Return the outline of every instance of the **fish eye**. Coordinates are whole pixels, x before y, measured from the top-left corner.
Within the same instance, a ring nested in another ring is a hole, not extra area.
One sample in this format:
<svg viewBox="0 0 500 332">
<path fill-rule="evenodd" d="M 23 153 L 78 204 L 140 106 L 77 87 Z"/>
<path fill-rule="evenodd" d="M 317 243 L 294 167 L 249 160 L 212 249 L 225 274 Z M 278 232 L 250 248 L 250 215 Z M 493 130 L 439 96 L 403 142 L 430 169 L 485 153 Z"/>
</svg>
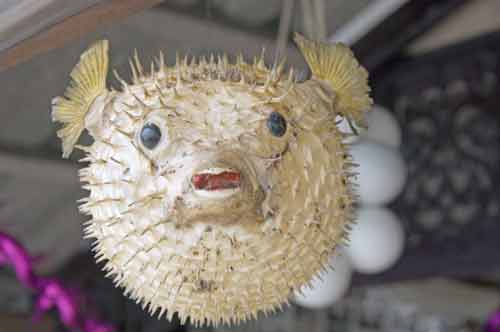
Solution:
<svg viewBox="0 0 500 332">
<path fill-rule="evenodd" d="M 272 112 L 269 116 L 267 120 L 267 126 L 272 135 L 277 137 L 281 137 L 286 133 L 287 127 L 286 119 L 278 112 Z"/>
<path fill-rule="evenodd" d="M 140 140 L 144 147 L 151 150 L 153 149 L 157 146 L 160 141 L 162 134 L 160 128 L 156 125 L 152 123 L 148 123 L 143 126 L 140 133 Z"/>
</svg>

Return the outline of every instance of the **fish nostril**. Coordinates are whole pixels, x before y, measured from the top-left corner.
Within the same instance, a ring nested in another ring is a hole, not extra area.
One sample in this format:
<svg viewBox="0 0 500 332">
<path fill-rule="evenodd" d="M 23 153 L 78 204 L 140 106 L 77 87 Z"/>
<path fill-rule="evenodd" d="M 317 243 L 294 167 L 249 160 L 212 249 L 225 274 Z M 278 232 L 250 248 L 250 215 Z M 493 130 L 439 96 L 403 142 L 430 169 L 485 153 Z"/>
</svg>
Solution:
<svg viewBox="0 0 500 332">
<path fill-rule="evenodd" d="M 231 170 L 232 171 L 227 170 L 218 173 L 202 172 L 192 175 L 191 181 L 195 189 L 200 190 L 212 191 L 228 189 L 240 188 L 241 178 L 240 172 Z"/>
</svg>

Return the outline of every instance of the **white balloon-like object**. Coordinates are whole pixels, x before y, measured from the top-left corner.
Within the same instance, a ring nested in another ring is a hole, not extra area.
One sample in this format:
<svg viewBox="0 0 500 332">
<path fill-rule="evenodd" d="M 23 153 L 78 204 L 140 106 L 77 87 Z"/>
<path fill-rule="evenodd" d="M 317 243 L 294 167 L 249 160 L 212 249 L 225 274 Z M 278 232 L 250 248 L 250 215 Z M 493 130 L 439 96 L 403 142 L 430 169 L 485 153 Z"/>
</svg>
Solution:
<svg viewBox="0 0 500 332">
<path fill-rule="evenodd" d="M 363 140 L 351 146 L 350 151 L 355 163 L 359 165 L 357 169 L 358 174 L 354 181 L 358 186 L 357 190 L 361 204 L 378 205 L 386 204 L 394 200 L 403 190 L 407 175 L 407 171 L 405 163 L 400 154 L 396 149 L 380 144 Z"/>
<path fill-rule="evenodd" d="M 345 119 L 339 118 L 338 128 L 343 132 L 352 135 L 345 139 L 345 143 L 351 143 L 351 153 L 355 162 L 359 165 L 357 170 L 358 174 L 356 181 L 360 204 L 357 221 L 350 235 L 350 244 L 345 251 L 349 257 L 349 261 L 344 257 L 341 262 L 337 272 L 341 274 L 344 268 L 349 267 L 348 277 L 335 275 L 326 277 L 324 284 L 320 284 L 317 280 L 313 281 L 315 288 L 304 290 L 304 296 L 297 296 L 295 302 L 306 307 L 317 308 L 328 306 L 341 296 L 350 282 L 351 274 L 351 267 L 358 272 L 368 274 L 379 273 L 393 266 L 403 253 L 405 240 L 404 233 L 400 220 L 392 211 L 382 206 L 392 201 L 402 192 L 407 176 L 407 169 L 404 161 L 398 149 L 402 140 L 402 133 L 398 122 L 391 112 L 380 106 L 374 105 L 372 111 L 365 114 L 365 118 L 368 128 L 354 127 L 360 136 L 355 136 L 351 126 Z M 342 277 L 347 284 L 332 281 Z"/>
<path fill-rule="evenodd" d="M 296 292 L 293 302 L 301 306 L 313 309 L 325 308 L 331 305 L 343 297 L 349 288 L 351 282 L 352 268 L 348 258 L 342 250 L 341 252 L 333 255 L 330 259 L 330 264 L 334 269 L 328 269 L 328 272 L 321 275 L 321 279 L 316 276 L 311 280 L 312 288 L 305 286 L 301 289 L 302 293 Z"/>
<path fill-rule="evenodd" d="M 398 149 L 401 144 L 402 136 L 401 129 L 398 122 L 392 113 L 391 113 L 386 109 L 378 105 L 374 105 L 372 111 L 365 114 L 365 118 L 368 126 L 367 130 L 361 132 L 360 137 L 366 140 L 370 140 L 379 143 Z"/>
<path fill-rule="evenodd" d="M 379 273 L 393 266 L 401 256 L 404 248 L 404 232 L 399 219 L 391 210 L 383 207 L 360 207 L 357 212 L 358 213 L 357 222 L 352 228 L 349 239 L 350 244 L 346 250 L 354 269 L 359 272 L 368 274 Z"/>
</svg>

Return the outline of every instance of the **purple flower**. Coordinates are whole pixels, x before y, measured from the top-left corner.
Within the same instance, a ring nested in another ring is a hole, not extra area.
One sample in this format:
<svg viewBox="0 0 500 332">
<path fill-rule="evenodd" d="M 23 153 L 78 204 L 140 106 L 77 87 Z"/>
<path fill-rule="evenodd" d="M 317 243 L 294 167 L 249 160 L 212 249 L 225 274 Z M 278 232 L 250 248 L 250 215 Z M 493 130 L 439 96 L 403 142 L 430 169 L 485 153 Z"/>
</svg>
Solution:
<svg viewBox="0 0 500 332">
<path fill-rule="evenodd" d="M 91 332 L 110 332 L 114 331 L 114 327 L 110 324 L 91 318 L 83 316 L 79 306 L 81 297 L 75 290 L 71 290 L 65 287 L 58 279 L 38 277 L 33 271 L 33 262 L 35 261 L 15 239 L 6 233 L 0 232 L 0 267 L 6 265 L 11 266 L 14 270 L 19 281 L 26 287 L 31 289 L 37 293 L 34 317 L 39 317 L 44 313 L 54 308 L 57 310 L 60 319 L 63 324 L 72 331 Z"/>
<path fill-rule="evenodd" d="M 493 313 L 490 316 L 486 324 L 485 328 L 485 332 L 500 332 L 500 310 L 498 310 Z"/>
</svg>

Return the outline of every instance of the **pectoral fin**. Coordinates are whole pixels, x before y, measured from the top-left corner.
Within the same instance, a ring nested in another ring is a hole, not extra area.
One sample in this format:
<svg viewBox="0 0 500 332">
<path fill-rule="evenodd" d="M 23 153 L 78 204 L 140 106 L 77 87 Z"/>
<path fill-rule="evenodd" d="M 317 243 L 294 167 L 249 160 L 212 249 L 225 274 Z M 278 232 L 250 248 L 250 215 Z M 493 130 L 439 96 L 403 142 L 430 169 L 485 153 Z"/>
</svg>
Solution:
<svg viewBox="0 0 500 332">
<path fill-rule="evenodd" d="M 313 78 L 325 81 L 329 84 L 336 94 L 336 111 L 350 120 L 361 126 L 363 125 L 363 112 L 369 110 L 373 102 L 369 95 L 370 89 L 368 82 L 368 73 L 358 62 L 349 48 L 341 43 L 327 44 L 309 40 L 297 33 L 294 39 L 301 51 L 313 74 Z"/>
<path fill-rule="evenodd" d="M 56 133 L 62 141 L 63 158 L 68 158 L 80 136 L 84 128 L 85 117 L 95 99 L 100 95 L 107 92 L 106 87 L 106 78 L 108 70 L 108 40 L 102 40 L 95 43 L 81 55 L 80 60 L 70 74 L 71 80 L 63 96 L 54 98 L 52 102 L 52 117 L 53 121 L 62 123 L 63 127 Z"/>
</svg>

